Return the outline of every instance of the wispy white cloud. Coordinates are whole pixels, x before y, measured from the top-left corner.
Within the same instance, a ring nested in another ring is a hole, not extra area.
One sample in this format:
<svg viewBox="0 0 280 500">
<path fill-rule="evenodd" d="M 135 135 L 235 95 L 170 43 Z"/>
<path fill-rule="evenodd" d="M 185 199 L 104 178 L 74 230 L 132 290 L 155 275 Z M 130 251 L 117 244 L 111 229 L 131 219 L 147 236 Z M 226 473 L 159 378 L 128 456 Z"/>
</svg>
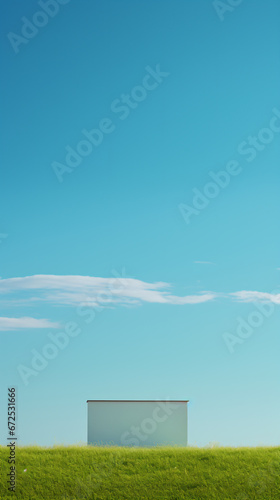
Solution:
<svg viewBox="0 0 280 500">
<path fill-rule="evenodd" d="M 6 306 L 10 304 L 14 307 L 33 305 L 40 303 L 46 303 L 58 306 L 65 305 L 74 307 L 84 303 L 93 308 L 102 308 L 119 306 L 133 306 L 145 303 L 183 305 L 189 304 L 193 305 L 212 301 L 218 298 L 222 299 L 235 300 L 242 302 L 271 301 L 276 304 L 280 304 L 280 295 L 277 291 L 270 293 L 244 290 L 231 293 L 227 293 L 208 291 L 201 291 L 200 293 L 182 296 L 174 295 L 171 291 L 171 284 L 164 282 L 151 283 L 132 278 L 123 277 L 107 278 L 73 275 L 62 276 L 52 275 L 35 275 L 24 277 L 0 279 L 0 302 Z"/>
<path fill-rule="evenodd" d="M 34 328 L 38 329 L 45 328 L 59 328 L 61 324 L 52 322 L 46 319 L 37 319 L 30 317 L 13 318 L 7 317 L 0 317 L 0 331 L 7 331 L 23 329 L 29 329 Z"/>
<path fill-rule="evenodd" d="M 270 293 L 255 291 L 248 291 L 245 290 L 236 292 L 229 294 L 238 300 L 238 301 L 245 302 L 259 302 L 268 301 L 272 302 L 276 304 L 280 304 L 280 293 Z"/>
<path fill-rule="evenodd" d="M 200 295 L 192 295 L 180 297 L 181 296 L 171 296 L 173 295 L 166 296 L 167 300 L 166 302 L 172 304 L 176 304 L 180 305 L 187 304 L 196 304 L 210 301 L 214 300 L 217 296 L 217 294 L 213 293 L 203 293 Z"/>
<path fill-rule="evenodd" d="M 180 297 L 170 293 L 170 284 L 163 282 L 150 283 L 132 278 L 105 278 L 86 276 L 67 276 L 45 275 L 35 275 L 26 277 L 16 278 L 0 279 L 0 292 L 7 302 L 7 296 L 11 298 L 11 301 L 16 300 L 13 296 L 14 293 L 33 292 L 36 290 L 36 300 L 38 300 L 59 305 L 77 305 L 85 301 L 93 307 L 101 306 L 126 305 L 146 303 L 179 304 L 193 304 L 205 302 L 214 299 L 216 295 L 211 292 L 207 292 L 196 295 L 191 295 Z M 34 303 L 34 295 L 33 297 L 21 299 L 26 304 L 27 302 Z"/>
</svg>

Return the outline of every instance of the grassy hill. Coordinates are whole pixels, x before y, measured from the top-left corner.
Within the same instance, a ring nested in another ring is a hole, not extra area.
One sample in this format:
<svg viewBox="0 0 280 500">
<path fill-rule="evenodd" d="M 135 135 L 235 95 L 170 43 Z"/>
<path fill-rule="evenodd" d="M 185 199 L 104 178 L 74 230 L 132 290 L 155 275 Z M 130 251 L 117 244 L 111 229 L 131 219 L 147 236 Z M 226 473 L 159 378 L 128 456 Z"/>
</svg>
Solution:
<svg viewBox="0 0 280 500">
<path fill-rule="evenodd" d="M 0 447 L 1 474 L 0 499 L 17 498 L 23 500 L 46 499 L 109 499 L 113 500 L 172 499 L 227 500 L 280 499 L 280 448 L 219 448 L 207 449 L 157 448 L 151 449 L 76 447 L 60 447 L 51 448 L 29 447 L 17 447 L 16 452 L 16 468 L 17 474 L 16 493 L 8 492 L 8 463 L 8 451 L 6 447 Z"/>
</svg>

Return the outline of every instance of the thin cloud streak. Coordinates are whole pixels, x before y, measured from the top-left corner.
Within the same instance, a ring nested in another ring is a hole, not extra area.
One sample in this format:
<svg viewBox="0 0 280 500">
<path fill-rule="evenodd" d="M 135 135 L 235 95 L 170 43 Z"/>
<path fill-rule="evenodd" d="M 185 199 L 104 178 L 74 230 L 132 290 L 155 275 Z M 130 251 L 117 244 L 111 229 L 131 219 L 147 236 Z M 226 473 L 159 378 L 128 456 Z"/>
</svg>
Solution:
<svg viewBox="0 0 280 500">
<path fill-rule="evenodd" d="M 105 306 L 120 305 L 135 305 L 143 303 L 181 304 L 192 304 L 206 302 L 215 298 L 217 294 L 211 293 L 202 293 L 198 295 L 192 295 L 180 297 L 170 293 L 170 284 L 163 282 L 150 283 L 132 278 L 105 278 L 85 276 L 66 276 L 44 275 L 35 275 L 31 276 L 18 278 L 0 279 L 0 294 L 7 296 L 17 292 L 25 292 L 37 290 L 37 295 L 36 300 L 51 303 L 58 305 L 77 305 L 85 301 L 95 307 L 101 305 Z M 34 297 L 24 299 L 25 303 L 27 302 L 34 303 Z M 14 301 L 13 296 L 10 301 Z"/>
<path fill-rule="evenodd" d="M 276 294 L 263 292 L 253 291 L 248 291 L 245 290 L 237 292 L 230 294 L 239 301 L 244 302 L 260 302 L 267 301 L 271 302 L 275 304 L 280 304 L 280 293 Z"/>
<path fill-rule="evenodd" d="M 30 329 L 34 328 L 38 329 L 47 328 L 51 328 L 55 329 L 60 327 L 59 323 L 52 322 L 46 319 L 37 319 L 30 317 L 15 318 L 5 317 L 0 317 L 0 331 L 7 331 L 23 329 Z"/>
<path fill-rule="evenodd" d="M 50 275 L 36 275 L 24 277 L 0 279 L 0 289 L 1 303 L 17 306 L 33 306 L 37 303 L 46 303 L 58 306 L 77 306 L 84 302 L 90 307 L 97 307 L 134 306 L 146 303 L 182 305 L 189 304 L 198 304 L 213 301 L 218 298 L 232 300 L 236 300 L 240 302 L 270 301 L 276 304 L 280 304 L 280 293 L 270 293 L 244 290 L 231 293 L 218 293 L 211 291 L 202 291 L 196 295 L 178 296 L 171 293 L 171 284 L 164 282 L 149 283 L 137 279 L 120 277 L 114 278 L 107 278 L 73 275 L 62 276 Z"/>
</svg>

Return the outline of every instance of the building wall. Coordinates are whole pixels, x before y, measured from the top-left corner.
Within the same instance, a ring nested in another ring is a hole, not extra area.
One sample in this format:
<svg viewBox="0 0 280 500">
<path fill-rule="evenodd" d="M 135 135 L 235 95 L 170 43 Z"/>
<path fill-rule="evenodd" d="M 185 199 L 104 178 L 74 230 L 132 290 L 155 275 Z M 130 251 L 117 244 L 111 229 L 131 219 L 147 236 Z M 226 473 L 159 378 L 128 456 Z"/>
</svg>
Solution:
<svg viewBox="0 0 280 500">
<path fill-rule="evenodd" d="M 146 446 L 167 445 L 187 446 L 187 402 L 161 402 L 157 401 L 149 402 L 107 402 L 103 401 L 101 402 L 88 402 L 88 444 L 103 445 L 134 446 Z"/>
</svg>

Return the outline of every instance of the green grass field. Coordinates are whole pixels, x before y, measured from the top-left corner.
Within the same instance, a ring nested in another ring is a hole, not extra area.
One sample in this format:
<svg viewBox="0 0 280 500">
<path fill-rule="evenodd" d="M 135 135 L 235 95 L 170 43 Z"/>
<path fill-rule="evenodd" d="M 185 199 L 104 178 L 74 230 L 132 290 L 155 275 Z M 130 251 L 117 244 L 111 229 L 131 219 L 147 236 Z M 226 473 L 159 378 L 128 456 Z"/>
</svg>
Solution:
<svg viewBox="0 0 280 500">
<path fill-rule="evenodd" d="M 6 447 L 0 447 L 1 470 L 0 499 L 12 498 L 27 499 L 73 499 L 128 499 L 132 500 L 149 499 L 210 499 L 221 500 L 232 499 L 236 500 L 255 499 L 280 499 L 280 448 L 199 448 L 156 448 L 152 449 L 76 447 L 64 447 L 60 446 L 55 448 L 21 447 L 16 448 L 16 493 L 8 492 L 8 451 Z"/>
</svg>

